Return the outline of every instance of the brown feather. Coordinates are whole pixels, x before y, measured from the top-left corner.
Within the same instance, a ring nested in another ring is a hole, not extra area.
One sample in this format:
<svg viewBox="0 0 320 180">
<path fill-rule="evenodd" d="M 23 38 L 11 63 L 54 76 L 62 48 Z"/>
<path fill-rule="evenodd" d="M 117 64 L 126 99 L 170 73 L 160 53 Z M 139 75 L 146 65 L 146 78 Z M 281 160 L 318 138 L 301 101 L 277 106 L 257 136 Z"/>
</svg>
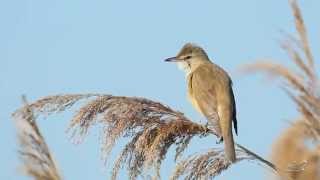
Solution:
<svg viewBox="0 0 320 180">
<path fill-rule="evenodd" d="M 225 147 L 226 155 L 231 162 L 235 161 L 235 153 L 233 137 L 232 132 L 232 121 L 235 122 L 234 124 L 236 132 L 237 132 L 236 120 L 235 115 L 235 105 L 234 98 L 231 85 L 232 85 L 231 81 L 227 73 L 221 68 L 211 62 L 207 61 L 192 71 L 188 78 L 188 96 L 193 106 L 202 114 L 206 117 L 213 127 L 216 132 L 224 138 Z"/>
</svg>

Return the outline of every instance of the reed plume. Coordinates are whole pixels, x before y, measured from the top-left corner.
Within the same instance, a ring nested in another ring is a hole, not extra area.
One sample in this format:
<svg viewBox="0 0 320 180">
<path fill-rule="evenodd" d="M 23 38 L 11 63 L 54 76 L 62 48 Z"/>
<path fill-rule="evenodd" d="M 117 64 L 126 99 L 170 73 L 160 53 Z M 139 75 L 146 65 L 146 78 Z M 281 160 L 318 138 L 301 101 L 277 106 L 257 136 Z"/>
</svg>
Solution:
<svg viewBox="0 0 320 180">
<path fill-rule="evenodd" d="M 117 178 L 120 169 L 126 167 L 128 171 L 128 175 L 130 179 L 135 179 L 140 175 L 149 175 L 156 179 L 160 179 L 160 170 L 161 164 L 167 153 L 169 148 L 174 144 L 176 149 L 175 158 L 177 160 L 187 147 L 191 139 L 195 136 L 202 138 L 216 134 L 205 126 L 194 122 L 185 117 L 183 113 L 173 110 L 169 107 L 157 102 L 152 101 L 144 98 L 116 96 L 99 94 L 71 94 L 67 95 L 48 96 L 40 99 L 35 102 L 25 106 L 15 112 L 13 116 L 24 116 L 25 112 L 24 109 L 32 109 L 35 115 L 49 115 L 55 113 L 66 111 L 79 101 L 87 100 L 74 115 L 68 128 L 75 140 L 80 142 L 88 134 L 91 127 L 98 124 L 101 128 L 102 154 L 106 160 L 117 140 L 122 137 L 131 138 L 125 146 L 114 163 L 113 169 L 111 175 L 112 180 Z M 203 172 L 208 171 L 207 177 L 214 177 L 231 165 L 224 157 L 222 147 L 216 151 L 210 151 L 206 155 L 197 154 L 193 160 L 188 159 L 184 161 L 193 164 L 200 158 L 202 163 L 208 163 L 201 168 L 194 168 L 192 172 L 202 177 Z M 259 161 L 276 170 L 272 164 L 262 158 L 247 150 L 242 146 L 238 145 L 237 154 L 239 157 L 238 161 L 246 159 Z M 180 177 L 189 172 L 185 170 L 191 168 L 182 162 L 176 167 L 178 168 L 172 177 Z"/>
<path fill-rule="evenodd" d="M 41 134 L 36 122 L 35 116 L 34 116 L 32 107 L 28 105 L 25 97 L 23 97 L 23 102 L 24 100 L 25 106 L 20 109 L 20 113 L 14 115 L 14 117 L 17 129 L 19 144 L 20 142 L 19 156 L 23 163 L 22 168 L 23 172 L 27 175 L 37 180 L 60 180 L 61 178 L 60 174 L 55 163 L 51 154 L 49 148 L 46 143 L 45 140 Z"/>
<path fill-rule="evenodd" d="M 290 178 L 294 180 L 311 179 L 318 179 L 320 178 L 318 173 L 319 155 L 320 122 L 320 105 L 319 82 L 315 67 L 315 62 L 309 42 L 306 29 L 302 15 L 296 0 L 290 0 L 289 2 L 292 10 L 295 24 L 295 28 L 297 33 L 297 37 L 286 34 L 285 39 L 281 44 L 281 47 L 287 54 L 292 63 L 296 64 L 296 69 L 287 67 L 281 64 L 268 61 L 259 62 L 243 67 L 244 72 L 254 72 L 265 73 L 268 77 L 277 78 L 281 80 L 280 86 L 288 95 L 292 99 L 300 114 L 298 120 L 291 125 L 288 129 L 283 132 L 274 144 L 272 155 L 272 161 L 276 164 L 278 168 L 283 169 L 281 172 L 283 179 Z M 308 146 L 305 144 L 312 144 Z"/>
</svg>

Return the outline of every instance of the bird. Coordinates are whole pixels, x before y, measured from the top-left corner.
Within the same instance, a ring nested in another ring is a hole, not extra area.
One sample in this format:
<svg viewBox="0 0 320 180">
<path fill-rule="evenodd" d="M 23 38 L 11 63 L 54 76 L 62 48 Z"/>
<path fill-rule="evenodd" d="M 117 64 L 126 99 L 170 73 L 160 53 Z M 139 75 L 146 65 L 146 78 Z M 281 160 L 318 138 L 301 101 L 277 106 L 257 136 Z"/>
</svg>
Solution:
<svg viewBox="0 0 320 180">
<path fill-rule="evenodd" d="M 232 80 L 226 71 L 216 64 L 211 61 L 204 49 L 197 45 L 192 43 L 186 43 L 178 53 L 176 56 L 164 60 L 167 62 L 173 62 L 177 63 L 178 67 L 185 72 L 187 81 L 187 96 L 193 107 L 208 120 L 208 127 L 213 130 L 218 137 L 220 142 L 224 142 L 224 153 L 227 160 L 232 163 L 236 161 L 236 156 L 233 136 L 232 123 L 236 134 L 238 134 L 235 99 L 232 87 Z"/>
</svg>

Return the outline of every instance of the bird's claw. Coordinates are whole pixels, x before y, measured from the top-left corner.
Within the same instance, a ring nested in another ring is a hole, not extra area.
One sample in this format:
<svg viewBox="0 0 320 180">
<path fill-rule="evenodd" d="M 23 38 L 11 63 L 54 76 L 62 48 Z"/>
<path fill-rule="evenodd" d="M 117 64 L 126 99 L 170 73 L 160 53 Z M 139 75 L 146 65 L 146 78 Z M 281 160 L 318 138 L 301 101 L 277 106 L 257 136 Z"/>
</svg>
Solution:
<svg viewBox="0 0 320 180">
<path fill-rule="evenodd" d="M 220 136 L 216 142 L 216 144 L 219 144 L 223 142 L 223 137 L 221 135 L 221 138 Z"/>
<path fill-rule="evenodd" d="M 205 133 L 208 133 L 210 131 L 209 127 L 209 123 L 207 121 L 205 125 L 204 124 L 205 129 Z"/>
</svg>

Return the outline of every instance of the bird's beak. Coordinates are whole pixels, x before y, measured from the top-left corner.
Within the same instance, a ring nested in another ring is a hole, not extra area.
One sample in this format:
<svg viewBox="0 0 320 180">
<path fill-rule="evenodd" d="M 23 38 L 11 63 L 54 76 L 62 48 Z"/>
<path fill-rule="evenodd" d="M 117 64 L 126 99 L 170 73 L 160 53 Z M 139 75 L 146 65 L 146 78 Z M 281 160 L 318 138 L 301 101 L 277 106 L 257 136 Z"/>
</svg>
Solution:
<svg viewBox="0 0 320 180">
<path fill-rule="evenodd" d="M 177 57 L 172 57 L 165 59 L 165 62 L 177 62 L 182 60 L 178 59 L 177 58 Z"/>
</svg>

